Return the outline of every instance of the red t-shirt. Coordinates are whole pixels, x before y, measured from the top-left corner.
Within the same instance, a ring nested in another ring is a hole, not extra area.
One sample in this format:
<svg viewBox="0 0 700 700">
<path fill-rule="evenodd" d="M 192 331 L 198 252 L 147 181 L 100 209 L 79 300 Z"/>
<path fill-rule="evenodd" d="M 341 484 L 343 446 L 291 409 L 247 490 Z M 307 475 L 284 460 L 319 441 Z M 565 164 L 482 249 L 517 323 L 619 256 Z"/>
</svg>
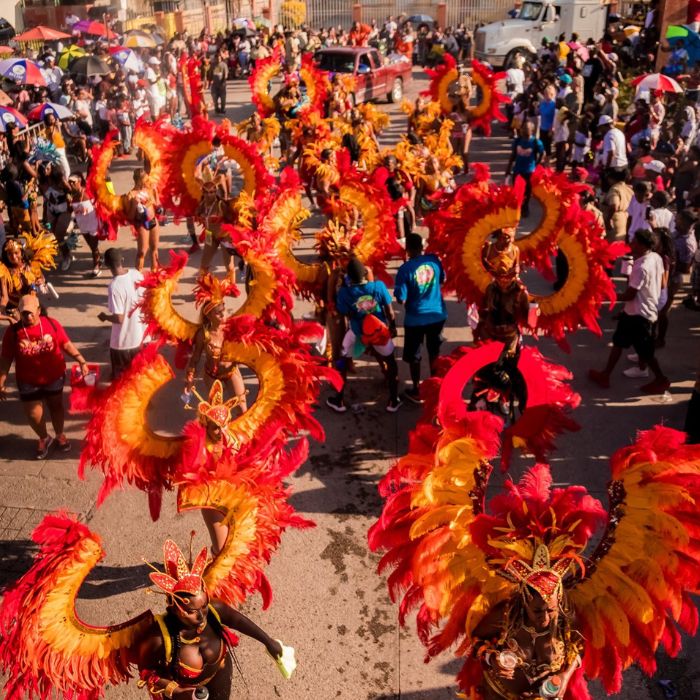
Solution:
<svg viewBox="0 0 700 700">
<path fill-rule="evenodd" d="M 3 359 L 15 362 L 16 382 L 25 384 L 40 385 L 50 384 L 58 379 L 65 373 L 66 365 L 63 352 L 63 348 L 69 339 L 64 329 L 57 320 L 40 316 L 39 323 L 34 327 L 12 326 L 7 329 L 3 337 L 1 355 Z"/>
</svg>

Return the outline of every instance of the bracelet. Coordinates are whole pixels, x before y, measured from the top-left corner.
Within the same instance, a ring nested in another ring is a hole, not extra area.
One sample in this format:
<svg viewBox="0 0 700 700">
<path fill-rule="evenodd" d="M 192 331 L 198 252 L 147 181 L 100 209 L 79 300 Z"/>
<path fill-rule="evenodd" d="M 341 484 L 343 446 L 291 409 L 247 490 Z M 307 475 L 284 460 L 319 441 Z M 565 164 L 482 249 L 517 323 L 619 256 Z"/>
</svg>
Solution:
<svg viewBox="0 0 700 700">
<path fill-rule="evenodd" d="M 175 690 L 179 687 L 178 683 L 175 681 L 171 681 L 164 687 L 164 693 L 165 697 L 171 699 Z"/>
</svg>

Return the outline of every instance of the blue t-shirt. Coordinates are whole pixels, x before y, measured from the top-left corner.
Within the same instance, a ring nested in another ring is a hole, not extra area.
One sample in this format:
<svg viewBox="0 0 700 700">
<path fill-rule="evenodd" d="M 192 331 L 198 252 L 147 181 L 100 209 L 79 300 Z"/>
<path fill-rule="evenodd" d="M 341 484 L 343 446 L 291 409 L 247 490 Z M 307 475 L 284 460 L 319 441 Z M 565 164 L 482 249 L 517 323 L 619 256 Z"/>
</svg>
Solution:
<svg viewBox="0 0 700 700">
<path fill-rule="evenodd" d="M 552 129 L 556 111 L 556 104 L 554 100 L 543 100 L 539 103 L 540 129 L 548 131 Z"/>
<path fill-rule="evenodd" d="M 516 174 L 529 174 L 533 173 L 536 167 L 537 157 L 543 153 L 543 143 L 538 139 L 532 136 L 529 140 L 519 137 L 514 140 L 513 147 L 513 153 L 515 157 L 513 172 Z"/>
<path fill-rule="evenodd" d="M 384 305 L 389 306 L 392 301 L 386 286 L 382 281 L 371 281 L 356 285 L 351 285 L 344 283 L 337 293 L 336 305 L 339 313 L 349 317 L 351 329 L 359 339 L 362 334 L 362 319 L 370 313 L 386 324 L 387 320 L 383 309 Z"/>
<path fill-rule="evenodd" d="M 426 325 L 444 321 L 447 317 L 446 307 L 441 292 L 441 285 L 445 279 L 444 271 L 436 255 L 429 254 L 417 256 L 405 262 L 399 269 L 396 276 L 394 294 L 397 301 L 405 304 L 405 326 L 415 326 Z"/>
</svg>

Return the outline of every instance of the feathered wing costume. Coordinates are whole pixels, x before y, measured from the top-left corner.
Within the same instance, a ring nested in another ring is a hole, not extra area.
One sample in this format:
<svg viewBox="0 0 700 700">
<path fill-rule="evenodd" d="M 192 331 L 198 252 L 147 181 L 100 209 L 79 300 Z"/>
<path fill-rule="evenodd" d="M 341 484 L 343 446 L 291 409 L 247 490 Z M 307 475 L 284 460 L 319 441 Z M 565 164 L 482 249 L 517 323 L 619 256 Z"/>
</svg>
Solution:
<svg viewBox="0 0 700 700">
<path fill-rule="evenodd" d="M 570 417 L 570 411 L 580 404 L 580 396 L 568 385 L 573 375 L 562 366 L 551 363 L 533 347 L 523 347 L 518 362 L 517 367 L 523 382 L 523 402 L 513 423 L 507 426 L 501 435 L 502 445 L 501 465 L 503 470 L 507 469 L 514 448 L 520 448 L 524 453 L 533 455 L 538 461 L 544 461 L 553 449 L 556 436 L 565 431 L 577 431 L 580 426 Z M 443 412 L 448 412 L 453 420 L 460 420 L 469 410 L 463 398 L 464 389 L 479 371 L 497 362 L 503 349 L 503 343 L 490 341 L 471 348 L 459 347 L 448 356 L 442 356 L 437 360 L 433 377 L 421 383 L 421 397 L 424 402 L 424 417 L 438 415 Z"/>
<path fill-rule="evenodd" d="M 495 120 L 505 122 L 506 118 L 499 107 L 510 102 L 510 98 L 502 93 L 497 86 L 498 81 L 505 79 L 505 72 L 495 73 L 477 60 L 472 60 L 472 68 L 471 81 L 480 88 L 480 101 L 469 111 L 469 118 L 470 124 L 474 129 L 479 128 L 488 136 L 491 132 L 491 123 Z M 425 69 L 430 78 L 430 88 L 422 94 L 429 95 L 432 100 L 438 103 L 443 114 L 447 115 L 454 111 L 456 102 L 451 93 L 451 86 L 458 83 L 460 79 L 460 74 L 455 59 L 449 54 L 444 54 L 442 63 L 434 69 Z"/>
<path fill-rule="evenodd" d="M 304 344 L 307 338 L 320 335 L 316 324 L 298 324 L 286 331 L 274 329 L 249 316 L 233 317 L 226 322 L 223 352 L 234 361 L 252 369 L 260 383 L 255 403 L 245 412 L 226 424 L 232 464 L 237 468 L 269 461 L 271 473 L 281 469 L 287 473 L 298 467 L 305 457 L 305 438 L 292 452 L 286 449 L 288 440 L 307 430 L 314 439 L 324 439 L 323 430 L 311 414 L 321 383 L 326 380 L 335 385 L 340 380 L 334 371 L 322 366 L 321 359 L 311 355 Z M 158 517 L 163 489 L 170 488 L 184 478 L 182 472 L 183 436 L 169 437 L 158 435 L 148 425 L 147 410 L 154 393 L 175 376 L 154 343 L 143 350 L 124 374 L 110 386 L 97 405 L 87 426 L 85 446 L 81 455 L 80 474 L 88 466 L 102 470 L 105 480 L 98 496 L 99 505 L 113 489 L 128 483 L 148 493 L 152 517 Z M 199 473 L 199 482 L 210 478 L 215 462 L 209 466 L 192 464 L 187 473 Z"/>
<path fill-rule="evenodd" d="M 655 670 L 655 653 L 661 645 L 672 655 L 680 650 L 679 628 L 694 634 L 697 626 L 697 611 L 689 595 L 698 591 L 700 572 L 697 507 L 700 497 L 700 447 L 683 445 L 684 434 L 661 427 L 640 434 L 635 444 L 613 455 L 608 524 L 604 508 L 580 486 L 554 489 L 548 467 L 540 464 L 527 472 L 519 484 L 511 483 L 485 507 L 484 494 L 498 445 L 499 419 L 480 412 L 455 416 L 448 405 L 438 408 L 439 425 L 423 419 L 411 436 L 408 454 L 389 472 L 380 489 L 387 500 L 381 517 L 369 532 L 370 548 L 386 550 L 379 569 L 393 569 L 388 582 L 391 598 L 400 599 L 400 620 L 417 607 L 418 634 L 430 658 L 456 644 L 456 654 L 465 660 L 457 682 L 470 699 L 482 698 L 485 684 L 492 697 L 519 697 L 505 691 L 498 673 L 500 653 L 515 650 L 516 678 L 527 677 L 532 662 L 519 657 L 517 644 L 523 596 L 535 591 L 546 600 L 556 592 L 563 611 L 549 632 L 557 650 L 530 689 L 537 695 L 540 683 L 568 669 L 572 671 L 565 697 L 570 700 L 589 700 L 586 679 L 600 679 L 609 693 L 619 692 L 623 671 L 636 661 L 648 674 Z M 585 555 L 586 548 L 603 527 L 602 539 L 588 560 Z"/>
<path fill-rule="evenodd" d="M 142 642 L 163 626 L 150 610 L 125 623 L 108 626 L 88 625 L 75 613 L 75 602 L 80 586 L 104 555 L 100 539 L 83 524 L 63 513 L 47 515 L 31 536 L 40 549 L 30 570 L 5 592 L 0 612 L 0 667 L 6 676 L 5 697 L 9 700 L 19 700 L 26 696 L 47 700 L 52 697 L 98 699 L 103 695 L 105 686 L 126 683 L 132 676 Z M 166 542 L 166 572 L 151 574 L 151 581 L 164 591 L 192 590 L 193 576 L 197 586 L 203 586 L 211 598 L 238 604 L 259 584 L 267 559 L 276 546 L 275 534 L 265 529 L 269 527 L 257 513 L 262 503 L 255 482 L 247 482 L 225 488 L 226 494 L 211 501 L 231 516 L 241 518 L 241 528 L 231 528 L 226 548 L 210 562 L 204 548 L 190 568 L 174 542 Z M 230 630 L 222 626 L 222 644 L 232 645 L 237 642 Z"/>
<path fill-rule="evenodd" d="M 558 248 L 566 258 L 569 268 L 565 283 L 550 295 L 531 295 L 531 300 L 539 305 L 538 331 L 550 335 L 566 348 L 566 334 L 584 326 L 596 334 L 601 334 L 598 319 L 601 305 L 606 301 L 612 304 L 616 299 L 614 285 L 606 271 L 626 248 L 623 244 L 606 242 L 592 214 L 581 208 L 578 195 L 581 187 L 567 182 L 564 178 L 541 168 L 532 178 L 545 211 L 541 222 L 533 233 L 515 240 L 521 255 L 521 265 L 532 265 L 545 274 L 551 273 L 549 254 Z M 483 263 L 484 246 L 496 230 L 516 227 L 519 223 L 524 184 L 519 180 L 514 187 L 492 185 L 488 180 L 488 169 L 479 168 L 475 179 L 445 198 L 438 210 L 425 217 L 431 232 L 429 249 L 440 257 L 447 274 L 447 283 L 465 302 L 479 304 L 492 278 Z"/>
</svg>

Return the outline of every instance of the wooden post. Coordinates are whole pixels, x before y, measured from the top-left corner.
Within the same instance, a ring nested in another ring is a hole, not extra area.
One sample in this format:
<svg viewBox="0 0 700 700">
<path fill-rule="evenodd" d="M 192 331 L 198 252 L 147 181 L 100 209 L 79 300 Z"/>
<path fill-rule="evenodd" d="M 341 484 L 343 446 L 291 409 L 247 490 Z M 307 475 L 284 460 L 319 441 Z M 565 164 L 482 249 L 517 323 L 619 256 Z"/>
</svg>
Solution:
<svg viewBox="0 0 700 700">
<path fill-rule="evenodd" d="M 436 12 L 436 19 L 437 25 L 443 29 L 445 29 L 447 25 L 447 5 L 445 2 L 441 2 L 437 5 Z"/>
<path fill-rule="evenodd" d="M 685 24 L 687 20 L 688 0 L 661 0 L 660 4 L 657 11 L 659 13 L 658 20 L 658 25 L 660 29 L 660 46 L 668 46 L 668 42 L 664 39 L 669 25 L 681 25 Z M 656 70 L 659 71 L 667 62 L 670 52 L 658 50 L 656 64 Z"/>
</svg>

